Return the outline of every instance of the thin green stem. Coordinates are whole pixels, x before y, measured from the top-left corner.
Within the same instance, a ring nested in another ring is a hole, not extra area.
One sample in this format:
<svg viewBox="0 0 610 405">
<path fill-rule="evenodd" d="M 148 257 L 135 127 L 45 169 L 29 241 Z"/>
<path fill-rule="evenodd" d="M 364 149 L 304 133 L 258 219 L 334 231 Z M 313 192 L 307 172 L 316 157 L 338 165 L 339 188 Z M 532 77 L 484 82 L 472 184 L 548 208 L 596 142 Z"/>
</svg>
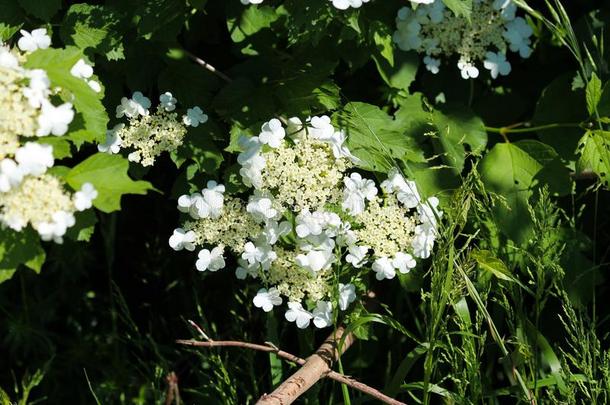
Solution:
<svg viewBox="0 0 610 405">
<path fill-rule="evenodd" d="M 493 340 L 497 343 L 504 358 L 509 360 L 513 375 L 516 379 L 529 404 L 534 405 L 536 402 L 528 388 L 516 365 L 513 364 L 509 352 L 504 343 L 504 341 L 496 327 L 485 305 L 471 280 L 460 266 L 456 266 L 459 272 L 466 284 L 467 291 L 476 304 L 486 320 Z"/>
<path fill-rule="evenodd" d="M 484 127 L 487 132 L 503 134 L 518 133 L 526 133 L 552 129 L 559 128 L 577 128 L 581 127 L 581 123 L 552 123 L 538 126 L 534 126 L 523 128 L 514 128 L 510 126 L 502 127 L 499 128 L 495 127 Z"/>
<path fill-rule="evenodd" d="M 346 385 L 345 384 L 341 384 L 342 393 L 343 399 L 345 405 L 351 405 L 351 401 L 348 389 Z M 337 360 L 339 372 L 344 375 L 344 371 L 343 366 L 341 361 L 341 357 L 340 356 Z"/>
</svg>

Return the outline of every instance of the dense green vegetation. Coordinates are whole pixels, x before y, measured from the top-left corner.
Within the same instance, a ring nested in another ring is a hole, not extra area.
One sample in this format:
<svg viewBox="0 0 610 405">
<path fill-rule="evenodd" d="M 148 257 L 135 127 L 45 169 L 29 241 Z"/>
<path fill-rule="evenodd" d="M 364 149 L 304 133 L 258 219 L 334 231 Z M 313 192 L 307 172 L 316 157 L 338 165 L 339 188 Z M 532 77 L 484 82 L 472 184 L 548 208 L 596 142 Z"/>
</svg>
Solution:
<svg viewBox="0 0 610 405">
<path fill-rule="evenodd" d="M 20 232 L 2 226 L 0 234 L 0 403 L 82 403 L 167 404 L 167 376 L 175 371 L 184 404 L 253 404 L 297 369 L 271 354 L 229 348 L 193 349 L 175 344 L 176 339 L 201 337 L 188 320 L 200 325 L 213 339 L 271 343 L 302 358 L 310 355 L 331 330 L 300 329 L 285 320 L 283 309 L 265 313 L 251 303 L 261 285 L 233 277 L 236 258 L 226 254 L 227 268 L 216 272 L 197 272 L 196 253 L 171 250 L 167 240 L 181 221 L 176 206 L 179 195 L 201 190 L 209 179 L 224 183 L 230 193 L 243 193 L 237 160 L 239 135 L 258 135 L 261 124 L 272 119 L 327 115 L 348 134 L 347 145 L 360 160 L 358 167 L 381 182 L 394 165 L 417 184 L 422 195 L 439 197 L 443 214 L 433 253 L 409 273 L 378 282 L 373 275 L 357 287 L 376 291 L 374 310 L 358 302 L 340 320 L 359 338 L 341 359 L 342 372 L 407 403 L 488 404 L 519 403 L 604 404 L 610 402 L 610 308 L 606 305 L 610 218 L 610 81 L 609 59 L 610 4 L 594 1 L 514 1 L 532 30 L 532 54 L 527 59 L 510 52 L 511 73 L 493 79 L 480 62 L 478 78 L 462 79 L 456 58 L 443 57 L 440 73 L 432 74 L 416 51 L 402 51 L 392 40 L 399 8 L 415 6 L 406 0 L 372 0 L 359 7 L 340 11 L 327 0 L 265 0 L 261 5 L 245 5 L 236 0 L 100 0 L 76 4 L 59 0 L 4 0 L 0 5 L 0 40 L 16 48 L 20 29 L 47 28 L 54 47 L 29 54 L 24 66 L 46 70 L 62 101 L 74 100 L 76 115 L 65 136 L 38 138 L 54 147 L 55 166 L 50 170 L 74 190 L 91 181 L 99 193 L 92 210 L 80 212 L 61 244 L 41 240 L 31 226 Z M 155 101 L 169 90 L 183 107 L 200 106 L 210 119 L 188 132 L 182 144 L 147 167 L 129 161 L 126 154 L 98 154 L 97 144 L 104 144 L 106 129 L 116 125 L 115 107 L 137 90 Z M 306 404 L 366 403 L 374 400 L 324 379 L 299 400 Z M 68 73 L 81 57 L 90 62 L 103 89 L 98 94 Z M 466 21 L 476 21 L 476 0 L 443 0 L 450 11 Z"/>
</svg>

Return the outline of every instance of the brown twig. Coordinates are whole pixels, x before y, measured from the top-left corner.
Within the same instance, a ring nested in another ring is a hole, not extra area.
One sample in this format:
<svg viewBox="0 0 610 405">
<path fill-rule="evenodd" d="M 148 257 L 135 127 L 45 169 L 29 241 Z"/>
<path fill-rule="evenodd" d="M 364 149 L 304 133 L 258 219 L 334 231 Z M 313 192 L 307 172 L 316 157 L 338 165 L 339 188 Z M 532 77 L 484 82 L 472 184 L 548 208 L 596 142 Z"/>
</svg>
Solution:
<svg viewBox="0 0 610 405">
<path fill-rule="evenodd" d="M 204 331 L 198 324 L 193 321 L 189 319 L 188 322 L 200 335 L 203 339 L 207 341 L 211 341 L 212 340 Z"/>
<path fill-rule="evenodd" d="M 306 363 L 294 374 L 274 390 L 271 394 L 263 395 L 256 404 L 259 405 L 286 405 L 295 401 L 298 397 L 304 393 L 320 379 L 333 373 L 332 368 L 334 362 L 351 346 L 355 339 L 352 333 L 345 335 L 346 331 L 344 326 L 340 326 L 329 336 L 313 355 L 307 358 Z M 376 306 L 375 300 L 375 292 L 369 291 L 366 295 L 365 306 L 370 309 Z M 403 404 L 386 396 L 390 401 L 385 403 L 396 404 Z"/>
<path fill-rule="evenodd" d="M 168 385 L 167 390 L 166 396 L 165 405 L 170 405 L 174 403 L 174 400 L 176 405 L 181 405 L 178 383 L 178 378 L 176 374 L 172 370 L 166 377 L 166 381 Z"/>
<path fill-rule="evenodd" d="M 212 340 L 203 342 L 194 340 L 176 340 L 176 343 L 184 345 L 203 347 L 237 347 L 266 352 L 271 352 L 284 359 L 300 365 L 304 364 L 305 360 L 289 353 L 268 345 L 263 345 L 239 341 L 214 341 Z"/>
<path fill-rule="evenodd" d="M 323 359 L 317 354 L 324 350 L 325 355 L 332 354 L 333 349 L 337 355 L 336 344 L 340 338 L 337 339 L 330 341 L 327 339 L 317 352 L 312 356 L 306 360 L 271 345 L 263 345 L 238 341 L 213 341 L 177 340 L 176 342 L 180 344 L 199 347 L 237 347 L 259 351 L 275 353 L 278 357 L 296 364 L 303 366 L 299 371 L 303 370 L 307 364 L 317 364 L 318 361 L 307 363 L 315 356 L 319 356 L 316 358 Z M 352 378 L 333 371 L 323 362 L 325 366 L 319 375 L 308 387 L 323 377 L 329 378 L 353 388 L 369 395 L 387 404 L 394 405 L 405 405 L 404 403 L 393 399 L 375 389 Z M 341 351 L 345 351 L 348 339 L 346 338 Z M 285 404 L 295 401 L 296 397 L 289 402 L 282 402 Z M 298 372 L 290 378 L 286 381 L 290 381 Z M 309 370 L 311 366 L 307 368 Z"/>
<path fill-rule="evenodd" d="M 192 60 L 198 64 L 219 77 L 228 83 L 232 83 L 232 79 L 222 72 L 218 70 L 213 66 L 206 62 L 202 59 L 188 51 L 184 50 L 182 51 Z"/>
<path fill-rule="evenodd" d="M 350 333 L 343 338 L 345 331 L 345 327 L 340 326 L 328 337 L 315 353 L 307 358 L 305 364 L 296 372 L 279 386 L 270 394 L 263 395 L 258 401 L 256 405 L 285 405 L 291 403 L 304 393 L 320 379 L 331 371 L 332 364 L 337 360 L 339 356 L 349 348 L 354 341 L 354 336 Z M 339 342 L 343 339 L 342 347 L 339 347 Z"/>
</svg>

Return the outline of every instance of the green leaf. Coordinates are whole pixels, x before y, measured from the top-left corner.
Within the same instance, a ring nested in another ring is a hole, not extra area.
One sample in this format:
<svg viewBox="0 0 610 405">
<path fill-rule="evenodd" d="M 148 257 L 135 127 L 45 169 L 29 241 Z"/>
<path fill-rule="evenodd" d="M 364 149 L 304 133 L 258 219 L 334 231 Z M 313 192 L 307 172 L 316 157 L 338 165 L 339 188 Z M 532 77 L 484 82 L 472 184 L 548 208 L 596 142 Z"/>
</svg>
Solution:
<svg viewBox="0 0 610 405">
<path fill-rule="evenodd" d="M 0 41 L 6 41 L 14 35 L 22 26 L 25 18 L 22 10 L 16 2 L 12 1 L 2 1 L 0 4 Z"/>
<path fill-rule="evenodd" d="M 558 235 L 559 241 L 557 242 L 564 245 L 566 249 L 562 252 L 561 261 L 561 266 L 565 272 L 564 283 L 571 303 L 579 307 L 584 308 L 591 302 L 592 298 L 591 291 L 600 284 L 604 283 L 604 272 L 603 266 L 597 266 L 591 259 L 590 254 L 592 247 L 592 242 L 586 234 L 574 228 L 568 227 L 562 227 Z"/>
<path fill-rule="evenodd" d="M 203 125 L 197 128 L 191 129 L 187 135 L 183 143 L 176 152 L 171 154 L 172 159 L 178 168 L 187 160 L 192 160 L 197 164 L 199 171 L 215 175 L 224 159 L 221 152 L 212 140 Z"/>
<path fill-rule="evenodd" d="M 65 49 L 50 49 L 38 50 L 28 56 L 26 67 L 44 69 L 47 73 L 53 85 L 58 86 L 72 94 L 64 98 L 73 103 L 78 113 L 70 126 L 69 132 L 65 137 L 71 139 L 78 147 L 84 142 L 103 142 L 108 122 L 108 116 L 106 110 L 101 101 L 104 92 L 96 93 L 90 88 L 85 81 L 71 75 L 70 70 L 79 59 L 83 58 L 83 52 L 71 46 Z"/>
<path fill-rule="evenodd" d="M 495 192 L 504 198 L 505 202 L 497 201 L 493 209 L 496 220 L 500 225 L 502 232 L 518 243 L 524 242 L 531 231 L 531 220 L 528 209 L 528 200 L 532 193 L 532 186 L 536 175 L 543 166 L 523 150 L 513 144 L 502 143 L 495 145 L 492 149 L 482 160 L 479 165 L 479 169 L 482 179 L 489 191 Z"/>
<path fill-rule="evenodd" d="M 93 234 L 97 221 L 97 217 L 94 210 L 86 210 L 81 212 L 77 212 L 75 215 L 76 222 L 75 225 L 68 229 L 66 233 L 66 237 L 76 241 L 84 241 L 88 242 Z"/>
<path fill-rule="evenodd" d="M 13 403 L 11 399 L 7 393 L 1 388 L 0 389 L 0 405 L 12 405 Z"/>
<path fill-rule="evenodd" d="M 414 333 L 408 330 L 399 322 L 390 316 L 377 313 L 365 313 L 350 321 L 347 325 L 346 332 L 343 336 L 344 340 L 349 332 L 355 331 L 365 325 L 372 323 L 380 323 L 388 326 L 408 337 L 415 342 L 419 342 L 419 340 Z M 343 340 L 339 343 L 342 344 Z"/>
<path fill-rule="evenodd" d="M 169 91 L 175 96 L 182 107 L 189 108 L 193 106 L 199 106 L 203 108 L 204 103 L 208 103 L 220 88 L 222 83 L 219 78 L 208 71 L 193 63 L 187 60 L 182 60 L 178 61 L 172 61 L 167 64 L 167 68 L 160 73 L 158 80 L 159 92 Z M 198 91 L 192 91 L 195 87 Z"/>
<path fill-rule="evenodd" d="M 602 85 L 601 81 L 595 73 L 593 72 L 590 80 L 587 84 L 586 91 L 586 98 L 587 108 L 590 115 L 594 114 L 600 101 L 602 93 Z"/>
<path fill-rule="evenodd" d="M 352 153 L 362 160 L 360 166 L 369 170 L 384 172 L 395 165 L 395 160 L 401 160 L 408 155 L 420 157 L 420 161 L 425 161 L 414 138 L 403 132 L 403 122 L 394 119 L 376 106 L 359 102 L 347 103 L 343 110 L 334 114 L 333 119 L 339 127 L 346 131 L 348 137 L 347 142 Z"/>
<path fill-rule="evenodd" d="M 406 355 L 399 365 L 390 381 L 387 384 L 384 393 L 391 397 L 395 397 L 400 390 L 401 384 L 403 384 L 407 375 L 419 358 L 421 358 L 429 349 L 429 345 L 424 343 L 424 344 L 418 346 Z"/>
<path fill-rule="evenodd" d="M 472 12 L 472 0 L 443 0 L 443 2 L 457 17 L 462 16 L 469 20 L 471 16 Z"/>
<path fill-rule="evenodd" d="M 18 233 L 8 228 L 4 228 L 0 227 L 0 283 L 12 277 L 18 266 L 22 264 L 38 273 L 39 273 L 44 262 L 45 258 L 45 253 L 41 246 L 38 234 L 32 229 L 28 227 Z"/>
<path fill-rule="evenodd" d="M 238 19 L 230 18 L 227 22 L 228 27 L 232 40 L 237 43 L 244 41 L 248 37 L 253 35 L 266 28 L 268 28 L 279 18 L 279 14 L 276 13 L 276 8 L 269 6 L 251 6 L 243 8 L 242 14 Z"/>
<path fill-rule="evenodd" d="M 156 40 L 166 42 L 174 42 L 177 36 L 180 32 L 186 19 L 189 15 L 185 0 L 146 0 L 138 2 L 139 6 L 135 11 L 135 16 L 142 16 L 137 26 L 139 34 L 146 39 L 150 39 L 154 36 Z"/>
<path fill-rule="evenodd" d="M 568 390 L 562 376 L 563 372 L 561 362 L 553 349 L 551 345 L 534 324 L 528 319 L 525 321 L 527 336 L 533 341 L 534 341 L 540 350 L 540 354 L 545 364 L 549 368 L 552 375 L 555 379 L 558 387 L 561 393 L 565 395 Z"/>
<path fill-rule="evenodd" d="M 283 361 L 274 353 L 269 353 L 270 370 L 272 385 L 277 387 L 283 380 Z M 266 328 L 265 341 L 278 346 L 280 345 L 280 340 L 278 334 L 278 329 L 277 320 L 274 313 L 266 317 Z"/>
<path fill-rule="evenodd" d="M 37 142 L 43 144 L 51 145 L 53 148 L 53 155 L 55 159 L 62 159 L 71 156 L 71 146 L 68 140 L 64 137 L 50 136 L 38 138 Z"/>
<path fill-rule="evenodd" d="M 587 131 L 583 137 L 579 140 L 578 152 L 579 158 L 576 165 L 577 173 L 589 172 L 593 172 L 599 177 L 599 181 L 607 187 L 609 186 L 610 166 L 610 131 L 594 130 L 596 131 Z"/>
<path fill-rule="evenodd" d="M 60 30 L 61 37 L 66 45 L 74 45 L 82 49 L 92 48 L 95 53 L 105 55 L 109 60 L 121 58 L 123 53 L 122 46 L 123 30 L 120 26 L 120 22 L 122 17 L 116 10 L 108 6 L 81 4 L 73 4 L 67 12 Z"/>
<path fill-rule="evenodd" d="M 244 184 L 241 176 L 239 172 L 242 166 L 236 163 L 230 166 L 224 170 L 223 177 L 223 184 L 225 184 L 227 194 L 231 194 L 231 195 L 245 192 L 248 188 Z"/>
<path fill-rule="evenodd" d="M 62 2 L 61 0 L 18 0 L 18 2 L 25 11 L 29 14 L 40 19 L 45 21 L 49 21 L 57 12 L 61 8 Z"/>
<path fill-rule="evenodd" d="M 571 85 L 572 75 L 567 74 L 557 78 L 543 90 L 542 94 L 537 103 L 535 112 L 532 121 L 532 125 L 536 126 L 555 123 L 579 123 L 588 118 L 581 101 L 585 98 L 583 90 L 572 90 Z M 577 146 L 577 139 L 582 136 L 582 129 L 576 127 L 572 128 L 563 128 L 549 129 L 537 132 L 541 141 L 552 146 L 563 159 L 570 160 L 574 160 L 574 152 Z"/>
<path fill-rule="evenodd" d="M 394 53 L 393 48 L 392 33 L 388 26 L 384 24 L 379 21 L 373 21 L 370 28 L 372 32 L 372 36 L 373 42 L 376 47 L 376 52 L 388 63 L 390 67 L 394 67 Z"/>
<path fill-rule="evenodd" d="M 453 106 L 443 111 L 437 110 L 432 113 L 432 120 L 438 131 L 437 146 L 438 152 L 441 153 L 446 164 L 455 169 L 458 173 L 463 170 L 466 154 L 466 150 L 465 145 L 469 145 L 471 154 L 480 155 L 487 143 L 488 138 L 483 121 L 471 111 L 463 107 Z"/>
<path fill-rule="evenodd" d="M 419 56 L 414 52 L 398 52 L 394 57 L 394 64 L 390 65 L 388 61 L 379 57 L 377 54 L 373 54 L 372 57 L 376 65 L 378 71 L 383 80 L 391 87 L 397 89 L 407 90 L 411 84 L 415 79 L 419 63 Z"/>
<path fill-rule="evenodd" d="M 66 181 L 73 189 L 78 190 L 86 182 L 92 183 L 98 192 L 98 196 L 93 202 L 94 206 L 104 212 L 110 212 L 120 209 L 120 200 L 122 195 L 127 194 L 146 194 L 147 191 L 153 189 L 152 185 L 148 182 L 144 181 L 133 181 L 127 174 L 129 163 L 125 158 L 117 155 L 110 155 L 102 153 L 97 153 L 72 168 L 66 177 Z"/>
<path fill-rule="evenodd" d="M 574 182 L 570 175 L 571 173 L 569 169 L 561 160 L 558 154 L 551 146 L 535 140 L 528 139 L 513 143 L 526 152 L 543 166 L 541 170 L 536 174 L 535 179 L 539 185 L 547 185 L 551 194 L 558 196 L 563 196 L 571 193 L 573 188 Z"/>
<path fill-rule="evenodd" d="M 262 117 L 272 117 L 275 113 L 276 107 L 273 95 L 269 89 L 265 87 L 258 87 L 249 79 L 240 76 L 221 89 L 213 101 L 213 105 L 219 115 L 226 117 L 226 119 L 238 122 L 244 127 L 246 127 L 257 121 Z"/>
<path fill-rule="evenodd" d="M 610 115 L 610 82 L 607 82 L 603 89 L 597 108 L 599 113 L 600 117 L 607 119 Z"/>
<path fill-rule="evenodd" d="M 340 104 L 339 89 L 330 78 L 335 68 L 336 63 L 317 58 L 313 60 L 304 60 L 300 59 L 295 63 L 284 63 L 279 77 L 271 84 L 271 90 L 277 100 L 277 104 L 281 106 L 283 112 L 289 116 L 307 116 L 314 112 L 319 112 L 338 108 Z"/>
<path fill-rule="evenodd" d="M 502 260 L 495 257 L 493 253 L 487 250 L 478 250 L 476 249 L 471 252 L 471 256 L 475 259 L 481 269 L 485 271 L 489 272 L 499 279 L 513 282 L 514 278 Z"/>
<path fill-rule="evenodd" d="M 422 381 L 418 381 L 401 385 L 401 389 L 405 392 L 411 392 L 415 390 L 419 390 L 424 391 L 427 385 L 427 391 L 435 394 L 442 398 L 446 398 L 445 402 L 452 403 L 456 402 L 457 395 L 451 391 L 436 384 L 432 383 L 427 383 L 427 384 Z"/>
<path fill-rule="evenodd" d="M 448 204 L 453 195 L 453 190 L 459 188 L 461 181 L 460 176 L 453 170 L 445 166 L 431 166 L 426 163 L 409 163 L 407 173 L 408 177 L 416 182 L 419 193 L 425 198 L 435 196 L 441 200 L 441 205 L 447 201 Z"/>
</svg>

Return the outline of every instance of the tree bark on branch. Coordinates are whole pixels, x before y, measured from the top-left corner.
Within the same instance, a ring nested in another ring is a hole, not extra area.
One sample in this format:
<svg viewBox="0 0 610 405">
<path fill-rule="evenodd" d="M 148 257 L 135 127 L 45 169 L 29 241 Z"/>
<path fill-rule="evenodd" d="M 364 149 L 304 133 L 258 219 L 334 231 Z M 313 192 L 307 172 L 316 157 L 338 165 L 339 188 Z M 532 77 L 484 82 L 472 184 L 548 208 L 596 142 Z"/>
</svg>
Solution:
<svg viewBox="0 0 610 405">
<path fill-rule="evenodd" d="M 278 389 L 286 384 L 288 388 L 296 384 L 287 382 L 299 380 L 303 378 L 308 382 L 306 389 L 298 391 L 298 395 L 294 396 L 297 392 L 291 389 L 283 392 L 283 396 L 278 397 L 282 402 L 268 402 L 275 404 L 279 403 L 287 404 L 292 402 L 321 378 L 326 377 L 346 385 L 369 395 L 387 404 L 394 405 L 407 405 L 402 402 L 396 400 L 365 384 L 344 375 L 331 370 L 329 366 L 334 360 L 327 364 L 328 356 L 336 360 L 339 354 L 337 346 L 345 330 L 342 326 L 326 340 L 315 353 L 306 360 L 292 354 L 279 349 L 271 344 L 263 345 L 238 341 L 215 341 L 210 339 L 206 341 L 186 340 L 176 340 L 180 344 L 201 347 L 236 347 L 266 352 L 271 352 L 283 359 L 304 366 L 281 385 Z M 353 337 L 347 336 L 351 339 L 346 338 L 341 349 L 342 354 L 353 342 Z M 286 395 L 293 396 L 288 402 L 284 402 L 289 399 Z M 273 393 L 263 397 L 271 397 Z M 273 397 L 268 399 L 273 400 Z"/>
<path fill-rule="evenodd" d="M 345 326 L 340 326 L 329 336 L 313 355 L 308 357 L 302 367 L 273 391 L 272 393 L 263 395 L 258 401 L 256 405 L 286 405 L 291 403 L 315 384 L 319 380 L 329 373 L 334 362 L 351 346 L 355 339 L 351 333 L 345 336 L 341 348 L 339 345 L 345 333 Z"/>
</svg>

